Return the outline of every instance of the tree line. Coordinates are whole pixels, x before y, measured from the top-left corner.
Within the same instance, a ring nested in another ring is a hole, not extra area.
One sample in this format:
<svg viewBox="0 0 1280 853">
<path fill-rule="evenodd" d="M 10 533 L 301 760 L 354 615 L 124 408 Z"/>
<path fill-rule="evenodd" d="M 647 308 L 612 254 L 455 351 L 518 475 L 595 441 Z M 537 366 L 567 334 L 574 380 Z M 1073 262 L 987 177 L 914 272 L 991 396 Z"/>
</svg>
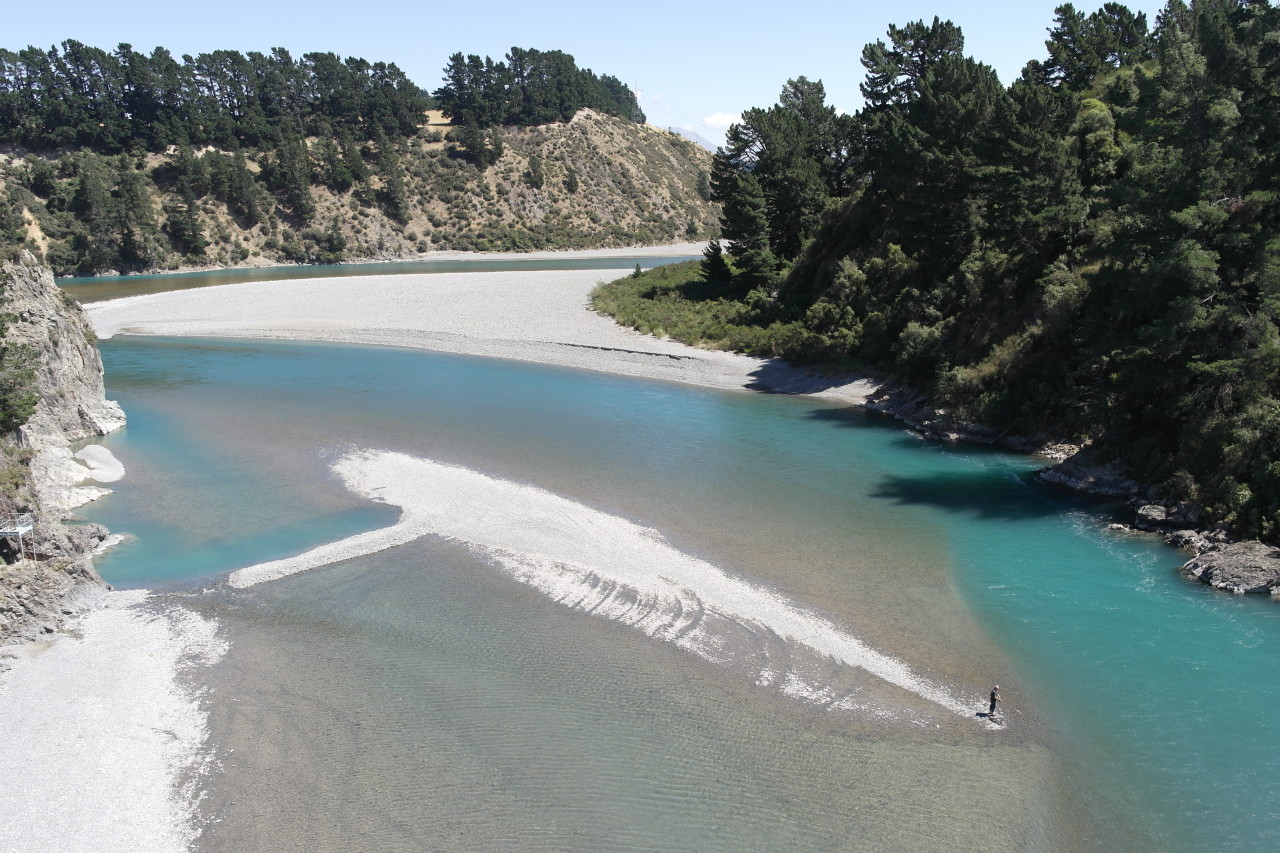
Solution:
<svg viewBox="0 0 1280 853">
<path fill-rule="evenodd" d="M 179 255 L 189 263 L 206 263 L 206 250 L 236 240 L 223 227 L 207 234 L 212 206 L 224 208 L 239 228 L 269 230 L 273 249 L 288 261 L 340 260 L 346 242 L 332 210 L 320 216 L 315 189 L 323 186 L 358 217 L 376 207 L 400 227 L 411 219 L 409 177 L 400 155 L 418 143 L 447 143 L 449 157 L 486 167 L 503 156 L 502 138 L 493 124 L 534 124 L 560 120 L 586 105 L 617 115 L 636 99 L 617 79 L 579 69 L 568 54 L 513 48 L 499 78 L 520 97 L 521 107 L 483 113 L 484 131 L 465 110 L 455 115 L 470 122 L 447 132 L 423 128 L 434 99 L 392 64 L 311 52 L 297 59 L 278 47 L 267 54 L 224 50 L 176 59 L 164 47 L 145 54 L 124 43 L 111 53 L 69 39 L 59 47 L 0 52 L 0 141 L 45 154 L 13 161 L 0 185 L 0 256 L 10 256 L 25 244 L 40 250 L 58 275 L 146 271 Z M 541 164 L 531 167 L 529 182 L 541 184 Z"/>
<path fill-rule="evenodd" d="M 214 146 L 224 148 L 273 146 L 284 136 L 328 135 L 340 127 L 362 140 L 381 134 L 399 138 L 414 133 L 429 102 L 428 96 L 393 64 L 340 57 L 331 53 L 308 53 L 296 60 L 282 47 L 268 53 L 222 50 L 177 59 L 161 46 L 148 55 L 124 43 L 111 52 L 69 40 L 46 50 L 30 46 L 17 52 L 0 49 L 0 140 L 33 149 L 82 148 L 109 154 L 135 150 L 160 151 L 171 145 Z"/>
<path fill-rule="evenodd" d="M 486 128 L 496 125 L 528 126 L 567 121 L 580 109 L 587 108 L 640 123 L 646 120 L 633 92 L 617 78 L 609 75 L 598 76 L 589 69 L 578 69 L 573 56 L 561 51 L 544 51 L 512 47 L 504 62 L 474 55 L 452 54 L 444 71 L 445 83 L 433 93 L 442 110 L 456 124 Z"/>
<path fill-rule="evenodd" d="M 729 267 L 712 247 L 705 267 L 730 281 L 736 297 L 752 307 L 751 322 L 773 329 L 776 351 L 796 360 L 853 361 L 897 374 L 964 419 L 1029 434 L 1041 431 L 1090 441 L 1101 456 L 1118 459 L 1169 498 L 1193 502 L 1240 533 L 1280 539 L 1280 10 L 1264 0 L 1170 0 L 1153 22 L 1115 2 L 1087 15 L 1068 3 L 1057 8 L 1043 57 L 1028 63 L 1017 80 L 1005 87 L 991 68 L 965 55 L 961 28 L 937 18 L 894 27 L 862 51 L 864 107 L 854 115 L 837 114 L 818 81 L 790 80 L 773 107 L 746 111 L 715 158 L 712 192 L 721 201 Z"/>
</svg>

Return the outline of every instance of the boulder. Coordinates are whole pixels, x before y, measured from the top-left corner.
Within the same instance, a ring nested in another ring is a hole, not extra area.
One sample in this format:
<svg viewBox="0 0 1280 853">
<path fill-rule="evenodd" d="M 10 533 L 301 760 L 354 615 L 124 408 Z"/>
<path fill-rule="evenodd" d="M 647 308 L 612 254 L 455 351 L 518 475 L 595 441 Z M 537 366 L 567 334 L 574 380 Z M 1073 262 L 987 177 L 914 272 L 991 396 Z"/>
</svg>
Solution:
<svg viewBox="0 0 1280 853">
<path fill-rule="evenodd" d="M 1122 466 L 1114 462 L 1099 465 L 1085 449 L 1058 463 L 1040 470 L 1037 474 L 1041 480 L 1058 484 L 1086 493 L 1115 496 L 1128 496 L 1138 493 L 1140 485 L 1128 477 Z"/>
<path fill-rule="evenodd" d="M 1248 593 L 1260 593 L 1280 596 L 1280 549 L 1257 541 L 1249 541 L 1229 544 L 1213 544 L 1187 562 L 1181 569 L 1184 573 L 1216 588 L 1239 594 Z"/>
<path fill-rule="evenodd" d="M 1167 522 L 1169 515 L 1166 507 L 1156 504 L 1143 504 L 1137 510 L 1135 525 L 1139 530 L 1154 530 L 1163 527 Z"/>
</svg>

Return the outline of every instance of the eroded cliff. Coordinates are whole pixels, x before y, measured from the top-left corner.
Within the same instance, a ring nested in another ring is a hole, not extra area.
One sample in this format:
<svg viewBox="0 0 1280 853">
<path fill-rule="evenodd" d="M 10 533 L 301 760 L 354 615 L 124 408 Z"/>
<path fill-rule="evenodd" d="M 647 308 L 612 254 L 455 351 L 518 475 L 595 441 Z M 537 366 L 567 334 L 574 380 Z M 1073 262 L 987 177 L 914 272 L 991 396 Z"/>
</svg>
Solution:
<svg viewBox="0 0 1280 853">
<path fill-rule="evenodd" d="M 0 515 L 8 522 L 29 513 L 32 528 L 20 544 L 14 535 L 0 541 L 0 644 L 34 639 L 62 628 L 70 618 L 94 606 L 108 588 L 93 567 L 92 552 L 107 536 L 106 529 L 97 524 L 69 525 L 65 521 L 73 508 L 101 494 L 101 489 L 81 486 L 95 471 L 72 455 L 71 443 L 122 427 L 125 419 L 119 405 L 105 399 L 102 365 L 92 330 L 81 308 L 56 287 L 51 272 L 25 251 L 16 262 L 4 264 L 0 278 L 6 326 L 3 344 L 22 361 L 22 383 L 37 397 L 34 411 L 16 431 L 0 438 Z M 86 460 L 100 467 L 100 459 L 85 453 Z"/>
</svg>

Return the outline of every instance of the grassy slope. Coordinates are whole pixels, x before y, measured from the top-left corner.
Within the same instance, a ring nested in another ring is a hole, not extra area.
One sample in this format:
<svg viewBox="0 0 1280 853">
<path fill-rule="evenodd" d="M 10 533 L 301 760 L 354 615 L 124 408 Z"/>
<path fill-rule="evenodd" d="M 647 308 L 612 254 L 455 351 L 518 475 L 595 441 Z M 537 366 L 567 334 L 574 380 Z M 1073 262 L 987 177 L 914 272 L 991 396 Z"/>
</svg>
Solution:
<svg viewBox="0 0 1280 853">
<path fill-rule="evenodd" d="M 859 368 L 856 364 L 845 362 L 833 363 L 822 360 L 821 353 L 808 348 L 808 336 L 801 323 L 778 317 L 776 303 L 755 292 L 743 296 L 739 288 L 730 284 L 704 281 L 698 260 L 661 267 L 599 286 L 592 295 L 593 309 L 641 332 L 667 337 L 701 348 L 730 350 L 760 357 L 781 357 L 798 364 L 819 364 L 832 369 Z"/>
</svg>

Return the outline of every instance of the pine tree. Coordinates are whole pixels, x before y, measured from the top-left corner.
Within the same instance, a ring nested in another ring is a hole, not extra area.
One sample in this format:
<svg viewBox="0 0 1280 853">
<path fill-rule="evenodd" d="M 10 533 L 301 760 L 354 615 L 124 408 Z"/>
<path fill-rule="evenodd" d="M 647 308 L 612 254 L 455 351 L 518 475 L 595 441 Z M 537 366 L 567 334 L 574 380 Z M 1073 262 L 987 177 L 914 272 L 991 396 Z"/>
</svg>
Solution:
<svg viewBox="0 0 1280 853">
<path fill-rule="evenodd" d="M 724 257 L 721 245 L 719 240 L 712 240 L 708 244 L 703 254 L 703 260 L 700 265 L 700 269 L 703 279 L 708 282 L 715 282 L 726 283 L 732 281 L 733 277 L 732 271 Z"/>
<path fill-rule="evenodd" d="M 78 181 L 68 207 L 78 220 L 71 234 L 71 246 L 77 271 L 84 276 L 115 267 L 118 262 L 115 248 L 110 195 L 101 174 L 102 166 L 94 154 L 82 156 L 78 166 Z"/>
<path fill-rule="evenodd" d="M 831 197 L 847 192 L 854 135 L 852 124 L 826 103 L 823 84 L 801 77 L 787 82 L 774 108 L 746 110 L 741 122 L 729 127 L 725 146 L 716 154 L 714 184 L 708 186 L 711 197 L 725 205 L 726 236 L 731 240 L 731 253 L 738 259 L 746 248 L 744 223 L 729 220 L 741 220 L 749 207 L 764 217 L 767 248 L 773 257 L 784 262 L 794 260 L 814 231 Z M 748 262 L 744 267 L 760 273 L 773 262 Z M 735 198 L 740 193 L 759 194 L 759 198 Z M 731 172 L 751 179 L 736 181 Z"/>
<path fill-rule="evenodd" d="M 407 223 L 411 216 L 403 169 L 393 145 L 386 136 L 380 134 L 378 140 L 379 172 L 383 182 L 382 201 L 389 216 L 395 221 L 401 224 Z"/>
<path fill-rule="evenodd" d="M 722 232 L 730 242 L 730 250 L 739 272 L 733 279 L 741 285 L 744 292 L 758 286 L 771 283 L 776 279 L 779 271 L 779 264 L 769 246 L 769 225 L 764 194 L 754 174 L 739 172 L 718 154 L 713 162 L 713 186 L 717 200 L 723 204 Z"/>
<path fill-rule="evenodd" d="M 545 173 L 542 159 L 538 155 L 534 154 L 529 156 L 528 161 L 528 167 L 524 177 L 529 186 L 535 189 L 542 189 L 545 181 Z"/>
<path fill-rule="evenodd" d="M 326 230 L 320 237 L 318 241 L 320 250 L 318 261 L 323 264 L 338 264 L 345 258 L 345 252 L 348 242 L 338 218 L 334 216 Z"/>
<path fill-rule="evenodd" d="M 241 217 L 250 226 L 264 222 L 260 190 L 254 177 L 250 171 L 245 157 L 242 151 L 237 151 L 231 159 L 228 170 L 224 200 L 235 214 Z M 306 187 L 304 201 L 310 202 L 310 190 Z"/>
<path fill-rule="evenodd" d="M 278 145 L 268 171 L 270 185 L 283 205 L 295 216 L 303 220 L 309 220 L 316 210 L 310 187 L 311 175 L 310 162 L 306 142 L 296 135 L 285 134 Z"/>
<path fill-rule="evenodd" d="M 464 157 L 483 171 L 498 161 L 502 156 L 504 148 L 500 132 L 495 127 L 487 131 L 474 121 L 466 121 L 455 132 L 455 138 Z"/>
<path fill-rule="evenodd" d="M 190 190 L 198 197 L 210 192 L 210 180 L 207 167 L 203 158 L 197 157 L 189 144 L 182 144 L 177 147 L 177 152 L 170 156 L 169 167 L 174 181 L 180 185 L 185 180 Z"/>
<path fill-rule="evenodd" d="M 179 251 L 188 256 L 199 257 L 203 256 L 208 244 L 199 221 L 197 201 L 189 179 L 184 177 L 180 182 L 177 199 L 169 202 L 166 207 L 166 224 L 165 229 Z"/>
<path fill-rule="evenodd" d="M 502 157 L 505 151 L 505 146 L 502 137 L 501 128 L 495 127 L 489 130 L 486 138 L 485 167 L 496 164 Z"/>
<path fill-rule="evenodd" d="M 360 149 L 347 128 L 343 127 L 338 130 L 338 142 L 341 149 L 344 165 L 351 176 L 354 183 L 363 183 L 368 181 L 369 175 L 368 169 Z"/>
<path fill-rule="evenodd" d="M 112 201 L 112 219 L 118 242 L 117 254 L 122 268 L 132 271 L 146 269 L 155 262 L 155 236 L 157 232 L 154 211 L 145 178 L 134 169 L 130 158 L 121 157 L 117 169 L 117 179 Z"/>
<path fill-rule="evenodd" d="M 330 137 L 321 137 L 317 143 L 315 151 L 321 182 L 337 193 L 343 193 L 349 190 L 354 184 L 354 179 L 337 144 Z"/>
</svg>

